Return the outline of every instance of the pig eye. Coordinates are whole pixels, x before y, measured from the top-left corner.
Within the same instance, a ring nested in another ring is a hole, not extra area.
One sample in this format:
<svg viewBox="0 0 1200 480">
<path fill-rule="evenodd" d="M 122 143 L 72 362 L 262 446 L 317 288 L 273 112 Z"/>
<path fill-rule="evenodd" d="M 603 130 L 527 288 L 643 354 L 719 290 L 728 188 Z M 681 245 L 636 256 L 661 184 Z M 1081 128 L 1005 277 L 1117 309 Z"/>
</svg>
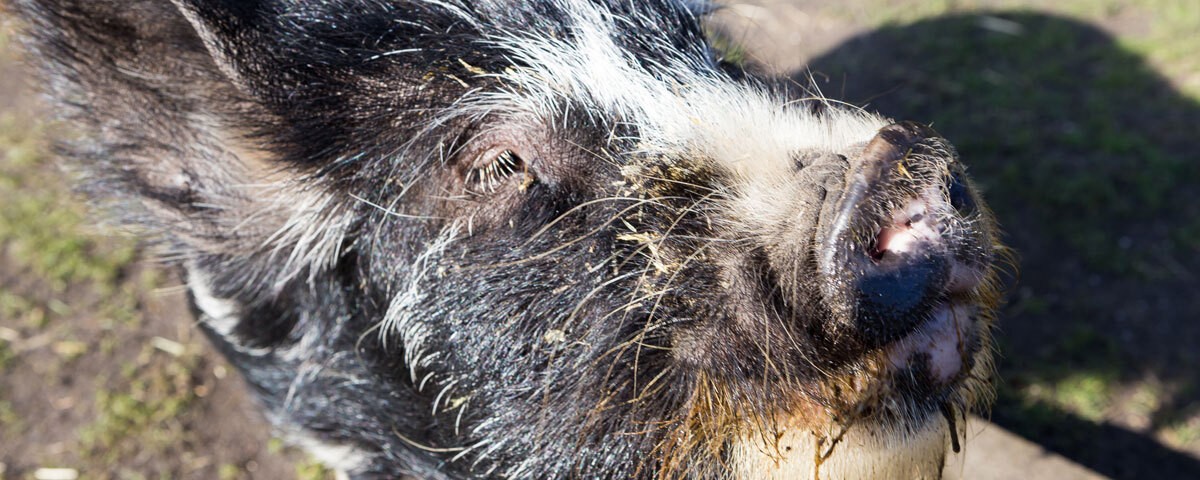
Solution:
<svg viewBox="0 0 1200 480">
<path fill-rule="evenodd" d="M 466 184 L 469 190 L 476 193 L 493 193 L 509 179 L 519 173 L 523 174 L 520 186 L 522 190 L 531 182 L 532 176 L 528 171 L 526 164 L 517 154 L 510 150 L 503 150 L 498 153 L 481 156 L 475 167 L 470 169 L 466 176 Z"/>
</svg>

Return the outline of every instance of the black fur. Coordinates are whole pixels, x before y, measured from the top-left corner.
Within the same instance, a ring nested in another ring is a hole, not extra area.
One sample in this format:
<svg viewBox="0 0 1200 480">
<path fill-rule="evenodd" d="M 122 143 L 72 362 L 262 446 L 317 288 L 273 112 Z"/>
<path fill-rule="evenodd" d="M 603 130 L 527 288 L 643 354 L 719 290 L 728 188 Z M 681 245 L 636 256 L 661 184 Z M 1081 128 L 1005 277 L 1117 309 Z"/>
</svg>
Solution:
<svg viewBox="0 0 1200 480">
<path fill-rule="evenodd" d="M 829 293 L 817 257 L 843 187 L 866 160 L 829 155 L 796 164 L 809 201 L 775 237 L 745 238 L 713 198 L 732 179 L 695 159 L 638 157 L 637 126 L 579 100 L 562 99 L 551 119 L 505 112 L 447 115 L 474 92 L 508 87 L 495 76 L 477 74 L 518 68 L 512 52 L 488 40 L 524 31 L 572 42 L 569 15 L 555 2 L 136 0 L 18 0 L 14 8 L 29 24 L 28 42 L 65 117 L 83 129 L 84 138 L 61 148 L 69 163 L 92 176 L 85 188 L 97 198 L 120 206 L 126 220 L 160 239 L 185 272 L 236 306 L 238 322 L 231 333 L 201 322 L 214 344 L 238 366 L 281 429 L 357 448 L 366 459 L 350 473 L 363 478 L 415 475 L 424 478 L 502 477 L 541 478 L 722 477 L 728 441 L 796 411 L 784 403 L 797 395 L 834 410 L 846 407 L 825 381 L 840 375 L 860 375 L 864 356 L 916 329 L 944 295 L 935 291 L 901 314 L 881 311 L 855 318 L 855 301 Z M 669 0 L 596 3 L 614 17 L 620 45 L 650 71 L 681 57 L 720 69 L 704 38 L 697 13 Z M 919 363 L 895 384 L 903 408 L 877 404 L 879 422 L 920 422 L 957 398 L 955 391 L 929 385 Z M 514 144 L 538 153 L 494 193 L 472 192 L 468 174 L 490 142 Z M 942 139 L 911 140 L 921 159 L 913 169 L 919 179 L 933 179 L 953 152 Z M 990 223 L 964 229 L 960 258 L 981 266 L 990 263 Z M 310 215 L 295 228 L 337 232 L 332 244 L 315 254 L 280 232 L 298 216 Z M 331 198 L 316 211 L 291 212 L 289 198 Z M 854 232 L 877 231 L 883 216 L 873 210 L 854 222 Z M 400 310 L 402 330 L 389 332 L 384 319 Z M 450 230 L 458 233 L 443 251 L 429 248 Z M 246 187 L 280 181 L 284 194 Z M 876 210 L 894 207 L 895 198 L 880 198 Z M 838 248 L 866 248 L 857 236 Z M 916 187 L 897 181 L 888 195 Z"/>
</svg>

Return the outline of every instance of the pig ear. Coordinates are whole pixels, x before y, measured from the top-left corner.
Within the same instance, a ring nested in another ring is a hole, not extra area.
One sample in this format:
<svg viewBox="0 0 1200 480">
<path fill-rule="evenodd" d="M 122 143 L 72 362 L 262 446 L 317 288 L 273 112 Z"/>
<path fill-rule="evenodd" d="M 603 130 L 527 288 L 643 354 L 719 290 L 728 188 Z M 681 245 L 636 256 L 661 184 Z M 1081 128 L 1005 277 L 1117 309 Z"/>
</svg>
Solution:
<svg viewBox="0 0 1200 480">
<path fill-rule="evenodd" d="M 264 27 L 270 20 L 275 6 L 271 2 L 255 0 L 169 0 L 193 28 L 212 58 L 217 68 L 245 93 L 252 93 L 255 89 L 254 77 L 265 68 L 264 62 L 271 58 L 269 42 L 264 33 Z"/>
<path fill-rule="evenodd" d="M 146 0 L 16 0 L 10 5 L 27 26 L 24 32 L 29 62 L 44 75 L 43 85 L 61 116 L 81 138 L 58 146 L 65 165 L 79 172 L 89 196 L 109 206 L 118 220 L 163 242 L 170 257 L 199 261 L 206 259 L 238 259 L 246 285 L 272 287 L 332 265 L 339 257 L 353 207 L 280 158 L 280 153 L 266 146 L 280 143 L 261 127 L 280 117 L 255 96 L 256 73 L 270 66 L 241 63 L 240 58 L 259 58 L 271 45 L 255 36 L 253 27 L 271 7 L 255 1 Z"/>
</svg>

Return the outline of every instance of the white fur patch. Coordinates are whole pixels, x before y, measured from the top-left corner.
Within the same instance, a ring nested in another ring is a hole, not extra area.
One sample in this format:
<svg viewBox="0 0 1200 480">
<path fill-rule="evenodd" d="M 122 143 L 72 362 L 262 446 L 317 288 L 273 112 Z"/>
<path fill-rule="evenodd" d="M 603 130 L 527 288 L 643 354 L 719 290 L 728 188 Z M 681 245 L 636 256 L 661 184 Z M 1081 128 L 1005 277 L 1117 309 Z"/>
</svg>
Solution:
<svg viewBox="0 0 1200 480">
<path fill-rule="evenodd" d="M 192 294 L 196 307 L 200 310 L 201 314 L 197 320 L 203 323 L 226 340 L 231 348 L 248 355 L 263 356 L 271 353 L 271 349 L 246 347 L 240 343 L 234 331 L 242 319 L 241 305 L 233 300 L 216 296 L 212 289 L 211 279 L 194 265 L 187 265 L 187 284 Z"/>
<path fill-rule="evenodd" d="M 789 108 L 789 99 L 768 93 L 763 86 L 735 83 L 721 71 L 701 45 L 690 51 L 684 50 L 660 64 L 642 65 L 632 52 L 622 49 L 615 39 L 619 33 L 612 25 L 623 20 L 594 3 L 576 0 L 560 0 L 560 4 L 570 15 L 575 38 L 570 41 L 521 32 L 491 40 L 511 53 L 513 59 L 529 67 L 492 74 L 503 79 L 509 91 L 482 93 L 470 104 L 494 107 L 513 103 L 551 120 L 559 115 L 560 99 L 576 100 L 639 128 L 641 147 L 653 153 L 701 153 L 732 170 L 753 176 L 791 166 L 790 154 L 801 149 L 835 150 L 869 140 L 886 122 L 883 118 L 852 107 L 831 109 L 828 115 L 817 117 L 804 108 Z M 673 51 L 674 47 L 664 44 L 661 51 Z M 669 35 L 663 35 L 663 43 L 673 39 Z"/>
<path fill-rule="evenodd" d="M 764 445 L 761 437 L 745 438 L 733 445 L 730 464 L 737 479 L 746 480 L 835 479 L 842 480 L 891 480 L 940 479 L 948 443 L 948 426 L 940 417 L 934 417 L 920 431 L 897 434 L 860 426 L 852 426 L 830 452 L 829 441 L 818 446 L 818 437 L 807 429 L 799 428 L 785 431 L 776 444 Z M 818 467 L 816 457 L 828 454 Z M 837 432 L 830 432 L 828 438 L 835 436 Z"/>
<path fill-rule="evenodd" d="M 355 219 L 350 202 L 301 177 L 296 173 L 284 170 L 267 151 L 246 139 L 219 118 L 204 113 L 189 116 L 189 123 L 210 138 L 199 145 L 209 150 L 200 161 L 186 159 L 186 169 L 205 181 L 192 183 L 188 176 L 178 172 L 169 177 L 176 188 L 196 188 L 203 198 L 192 205 L 202 208 L 204 213 L 176 219 L 180 226 L 170 229 L 169 233 L 185 241 L 196 252 L 186 251 L 185 256 L 198 252 L 259 258 L 243 264 L 267 274 L 271 293 L 277 293 L 300 274 L 307 272 L 310 280 L 333 266 L 340 259 L 344 240 Z"/>
<path fill-rule="evenodd" d="M 353 472 L 367 466 L 370 458 L 353 446 L 328 442 L 318 438 L 307 432 L 296 430 L 288 430 L 282 434 L 284 440 L 289 444 L 302 449 L 316 460 L 328 467 L 335 470 L 341 475 L 345 475 L 345 472 Z"/>
<path fill-rule="evenodd" d="M 890 120 L 846 105 L 832 105 L 820 116 L 759 84 L 733 82 L 712 60 L 704 45 L 682 50 L 664 43 L 660 50 L 674 54 L 653 64 L 620 47 L 616 23 L 626 21 L 599 5 L 581 0 L 558 0 L 562 8 L 569 13 L 573 39 L 539 36 L 533 32 L 510 33 L 490 40 L 508 51 L 515 61 L 528 66 L 490 74 L 501 79 L 506 90 L 480 93 L 461 103 L 455 113 L 480 115 L 499 110 L 514 110 L 535 115 L 550 123 L 562 117 L 563 110 L 582 103 L 585 109 L 634 127 L 637 133 L 636 154 L 710 162 L 712 167 L 732 173 L 733 180 L 723 193 L 736 217 L 745 219 L 748 227 L 781 224 L 777 213 L 791 210 L 781 203 L 797 197 L 789 194 L 795 170 L 793 157 L 797 152 L 820 151 L 839 153 L 872 139 Z M 662 43 L 672 38 L 665 34 Z"/>
<path fill-rule="evenodd" d="M 187 284 L 190 289 L 197 307 L 204 314 L 200 319 L 214 331 L 223 337 L 231 337 L 240 319 L 240 305 L 235 301 L 215 296 L 210 285 L 210 279 L 193 266 L 188 266 L 187 271 Z"/>
<path fill-rule="evenodd" d="M 243 220 L 241 225 L 248 225 L 262 218 L 278 217 L 283 212 L 285 220 L 275 230 L 261 239 L 258 248 L 269 253 L 269 262 L 279 266 L 278 274 L 273 285 L 276 292 L 301 273 L 307 271 L 310 280 L 334 265 L 341 257 L 343 243 L 355 217 L 345 209 L 346 201 L 324 192 L 311 190 L 295 191 L 296 187 L 284 184 L 275 184 L 262 189 L 258 196 L 258 210 Z"/>
</svg>

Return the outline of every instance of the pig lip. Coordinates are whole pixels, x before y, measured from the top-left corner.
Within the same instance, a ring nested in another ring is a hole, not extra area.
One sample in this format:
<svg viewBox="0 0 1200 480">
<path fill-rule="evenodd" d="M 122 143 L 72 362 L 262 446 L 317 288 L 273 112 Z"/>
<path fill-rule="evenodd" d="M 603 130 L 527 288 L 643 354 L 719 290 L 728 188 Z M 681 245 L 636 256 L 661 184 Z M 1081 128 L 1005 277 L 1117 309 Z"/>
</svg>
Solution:
<svg viewBox="0 0 1200 480">
<path fill-rule="evenodd" d="M 884 225 L 866 240 L 847 225 L 834 225 L 826 243 L 831 246 L 823 252 L 830 258 L 825 264 L 828 278 L 835 279 L 825 286 L 825 299 L 844 312 L 846 322 L 859 333 L 857 339 L 868 350 L 884 349 L 923 331 L 927 323 L 936 318 L 938 309 L 953 298 L 966 296 L 978 286 L 983 277 L 981 268 L 966 263 L 955 254 L 966 247 L 958 243 L 974 240 L 949 234 L 948 218 L 955 213 L 937 188 L 926 188 L 888 213 Z"/>
<path fill-rule="evenodd" d="M 940 289 L 941 295 L 949 299 L 931 306 L 925 319 L 917 324 L 912 332 L 883 347 L 883 352 L 888 368 L 902 370 L 922 361 L 927 369 L 929 379 L 936 385 L 954 384 L 970 368 L 971 358 L 977 349 L 976 337 L 978 330 L 976 306 L 969 302 L 955 299 L 967 296 L 982 283 L 982 272 L 948 256 L 947 276 Z M 921 198 L 915 198 L 894 212 L 891 224 L 881 229 L 869 254 L 876 263 L 894 262 L 896 256 L 902 256 L 925 250 L 937 251 L 946 240 L 933 220 L 933 204 L 938 201 L 934 195 L 926 195 Z"/>
<path fill-rule="evenodd" d="M 976 338 L 978 328 L 975 307 L 963 302 L 952 302 L 933 308 L 929 319 L 916 330 L 903 338 L 887 346 L 883 351 L 886 367 L 895 371 L 901 371 L 921 363 L 927 368 L 928 377 L 934 386 L 953 386 L 971 367 L 971 360 L 978 349 Z"/>
<path fill-rule="evenodd" d="M 949 203 L 937 189 L 926 189 L 895 208 L 870 243 L 849 246 L 861 249 L 857 254 L 850 253 L 853 263 L 858 284 L 875 292 L 903 291 L 907 288 L 914 288 L 912 295 L 900 299 L 920 298 L 920 305 L 871 303 L 877 311 L 905 311 L 896 321 L 904 321 L 907 330 L 898 330 L 896 335 L 870 346 L 876 351 L 883 371 L 887 376 L 908 375 L 925 384 L 921 389 L 933 398 L 946 395 L 956 389 L 971 370 L 980 347 L 979 337 L 982 327 L 973 294 L 983 282 L 986 270 L 956 257 L 957 241 L 969 241 L 946 234 L 945 218 L 954 214 Z"/>
</svg>

